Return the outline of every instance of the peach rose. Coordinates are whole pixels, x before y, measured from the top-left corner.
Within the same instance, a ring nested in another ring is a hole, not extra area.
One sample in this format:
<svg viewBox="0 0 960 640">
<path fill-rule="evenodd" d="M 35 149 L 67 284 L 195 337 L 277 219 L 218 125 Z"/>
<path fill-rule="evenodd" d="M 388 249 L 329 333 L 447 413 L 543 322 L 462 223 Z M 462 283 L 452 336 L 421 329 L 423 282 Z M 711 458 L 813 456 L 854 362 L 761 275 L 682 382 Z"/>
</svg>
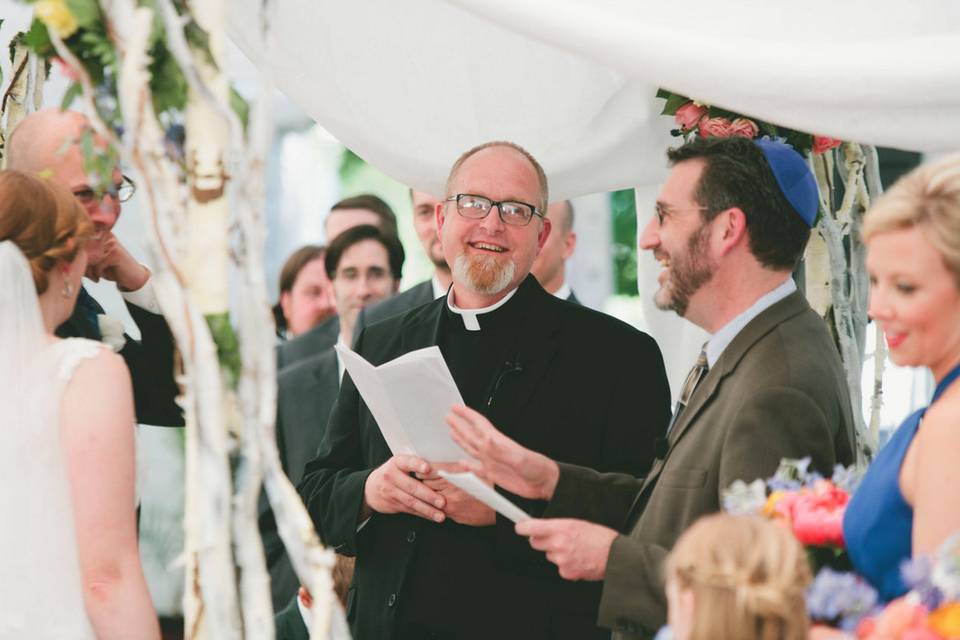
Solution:
<svg viewBox="0 0 960 640">
<path fill-rule="evenodd" d="M 731 124 L 730 129 L 730 135 L 743 137 L 749 139 L 755 138 L 759 132 L 759 129 L 755 122 L 746 118 L 735 118 Z"/>
<path fill-rule="evenodd" d="M 815 136 L 813 138 L 813 152 L 817 154 L 821 154 L 837 147 L 842 144 L 842 140 L 832 138 L 824 136 Z"/>
<path fill-rule="evenodd" d="M 677 109 L 675 116 L 675 121 L 682 131 L 688 131 L 694 128 L 707 112 L 705 107 L 698 105 L 691 101 L 686 103 Z"/>
<path fill-rule="evenodd" d="M 705 117 L 700 121 L 700 126 L 699 130 L 702 137 L 729 137 L 731 134 L 731 123 L 729 119 L 720 117 L 713 118 Z"/>
</svg>

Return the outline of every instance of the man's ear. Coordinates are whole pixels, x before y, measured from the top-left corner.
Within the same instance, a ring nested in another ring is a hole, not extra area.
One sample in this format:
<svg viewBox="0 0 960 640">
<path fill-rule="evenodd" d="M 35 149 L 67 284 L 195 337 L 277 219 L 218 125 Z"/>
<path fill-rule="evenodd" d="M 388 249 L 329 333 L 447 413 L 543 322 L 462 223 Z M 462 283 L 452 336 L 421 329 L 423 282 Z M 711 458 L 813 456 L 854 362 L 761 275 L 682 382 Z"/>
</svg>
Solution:
<svg viewBox="0 0 960 640">
<path fill-rule="evenodd" d="M 565 261 L 570 258 L 574 252 L 576 246 L 577 238 L 576 232 L 570 231 L 564 240 L 564 248 L 562 256 Z"/>
<path fill-rule="evenodd" d="M 392 293 L 395 294 L 399 291 L 400 283 L 400 279 L 395 278 Z"/>
<path fill-rule="evenodd" d="M 542 227 L 538 234 L 538 249 L 537 253 L 539 254 L 546 242 L 552 230 L 552 222 L 548 219 L 542 219 Z"/>
<path fill-rule="evenodd" d="M 435 206 L 436 227 L 438 236 L 445 220 L 445 208 L 446 200 L 438 202 Z"/>
<path fill-rule="evenodd" d="M 717 214 L 714 223 L 715 240 L 719 244 L 720 254 L 725 255 L 747 238 L 746 221 L 746 214 L 738 207 L 732 207 Z"/>
</svg>

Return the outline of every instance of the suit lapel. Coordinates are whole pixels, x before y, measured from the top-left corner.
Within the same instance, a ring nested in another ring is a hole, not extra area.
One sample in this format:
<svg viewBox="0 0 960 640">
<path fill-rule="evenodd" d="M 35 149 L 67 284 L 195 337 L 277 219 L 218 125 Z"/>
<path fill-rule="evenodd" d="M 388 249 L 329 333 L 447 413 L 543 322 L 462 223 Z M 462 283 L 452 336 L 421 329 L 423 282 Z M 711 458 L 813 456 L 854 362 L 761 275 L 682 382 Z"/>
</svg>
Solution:
<svg viewBox="0 0 960 640">
<path fill-rule="evenodd" d="M 438 344 L 440 325 L 446 302 L 445 298 L 440 298 L 406 317 L 401 330 L 401 355 L 406 353 Z"/>
</svg>

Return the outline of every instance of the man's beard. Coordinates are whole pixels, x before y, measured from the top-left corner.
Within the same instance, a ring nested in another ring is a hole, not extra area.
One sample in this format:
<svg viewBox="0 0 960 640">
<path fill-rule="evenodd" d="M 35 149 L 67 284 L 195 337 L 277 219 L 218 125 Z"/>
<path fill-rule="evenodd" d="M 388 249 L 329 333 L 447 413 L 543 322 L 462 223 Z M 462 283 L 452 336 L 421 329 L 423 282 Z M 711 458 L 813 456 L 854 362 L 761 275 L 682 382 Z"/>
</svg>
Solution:
<svg viewBox="0 0 960 640">
<path fill-rule="evenodd" d="M 512 281 L 515 273 L 515 266 L 512 260 L 500 260 L 494 256 L 480 255 L 470 257 L 461 252 L 455 260 L 452 272 L 455 281 L 461 282 L 475 292 L 485 295 L 494 295 L 503 292 Z"/>
<path fill-rule="evenodd" d="M 688 240 L 685 253 L 669 257 L 669 279 L 657 292 L 654 297 L 655 304 L 660 310 L 674 311 L 681 317 L 685 317 L 691 296 L 695 293 L 713 277 L 716 265 L 707 258 L 708 228 L 704 226 L 697 230 Z"/>
</svg>

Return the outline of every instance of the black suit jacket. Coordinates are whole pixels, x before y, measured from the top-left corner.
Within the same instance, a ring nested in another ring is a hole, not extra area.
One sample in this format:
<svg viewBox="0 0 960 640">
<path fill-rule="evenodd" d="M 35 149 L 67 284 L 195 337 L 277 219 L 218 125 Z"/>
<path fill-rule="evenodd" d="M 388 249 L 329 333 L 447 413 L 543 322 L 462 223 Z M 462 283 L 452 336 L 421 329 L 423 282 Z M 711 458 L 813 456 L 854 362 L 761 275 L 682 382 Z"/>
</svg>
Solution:
<svg viewBox="0 0 960 640">
<path fill-rule="evenodd" d="M 296 337 L 281 343 L 277 349 L 277 372 L 301 360 L 321 353 L 336 344 L 340 331 L 339 316 L 333 316 L 306 332 Z"/>
<path fill-rule="evenodd" d="M 276 429 L 278 448 L 283 469 L 294 485 L 301 481 L 306 463 L 314 458 L 326 428 L 328 418 L 339 391 L 339 378 L 337 358 L 333 347 L 320 354 L 301 360 L 281 371 L 278 377 L 278 409 Z M 297 592 L 299 583 L 279 536 L 267 501 L 263 495 L 260 504 L 260 526 L 267 564 L 271 577 L 271 591 L 275 612 L 284 607 Z"/>
<path fill-rule="evenodd" d="M 126 306 L 141 332 L 141 340 L 137 341 L 125 333 L 125 344 L 119 353 L 124 359 L 131 375 L 137 423 L 149 425 L 183 427 L 184 423 L 182 411 L 175 399 L 179 393 L 179 388 L 174 378 L 175 348 L 173 336 L 163 316 L 152 313 L 136 305 L 125 301 Z M 95 315 L 104 313 L 103 308 L 83 289 L 71 317 L 56 330 L 58 337 L 80 337 L 100 341 L 101 336 Z"/>
<path fill-rule="evenodd" d="M 509 304 L 524 303 L 528 320 L 516 361 L 524 363 L 521 373 L 504 378 L 493 405 L 479 407 L 498 427 L 521 443 L 555 459 L 592 464 L 604 469 L 644 474 L 653 461 L 653 440 L 664 433 L 669 417 L 669 392 L 659 348 L 648 336 L 607 315 L 552 297 L 529 276 Z M 348 621 L 357 640 L 393 637 L 398 608 L 403 604 L 405 579 L 428 548 L 419 548 L 418 535 L 471 535 L 451 521 L 439 525 L 414 516 L 375 514 L 358 533 L 357 527 L 367 475 L 392 455 L 366 406 L 346 374 L 317 459 L 308 464 L 300 492 L 324 541 L 346 555 L 357 555 L 356 574 L 348 598 Z M 501 578 L 490 584 L 473 585 L 492 601 L 475 603 L 482 615 L 464 626 L 463 637 L 491 637 L 483 625 L 495 625 L 497 637 L 582 638 L 597 634 L 594 625 L 598 593 L 588 585 L 562 581 L 554 566 L 513 532 L 513 525 L 498 516 L 493 543 L 484 561 L 497 568 Z M 402 354 L 437 343 L 447 301 L 441 299 L 370 327 L 359 336 L 355 349 L 376 366 Z M 520 507 L 537 514 L 545 505 L 513 497 Z M 433 598 L 440 607 L 452 594 L 417 594 L 418 598 Z M 463 581 L 477 582 L 475 576 L 463 575 Z"/>
</svg>

